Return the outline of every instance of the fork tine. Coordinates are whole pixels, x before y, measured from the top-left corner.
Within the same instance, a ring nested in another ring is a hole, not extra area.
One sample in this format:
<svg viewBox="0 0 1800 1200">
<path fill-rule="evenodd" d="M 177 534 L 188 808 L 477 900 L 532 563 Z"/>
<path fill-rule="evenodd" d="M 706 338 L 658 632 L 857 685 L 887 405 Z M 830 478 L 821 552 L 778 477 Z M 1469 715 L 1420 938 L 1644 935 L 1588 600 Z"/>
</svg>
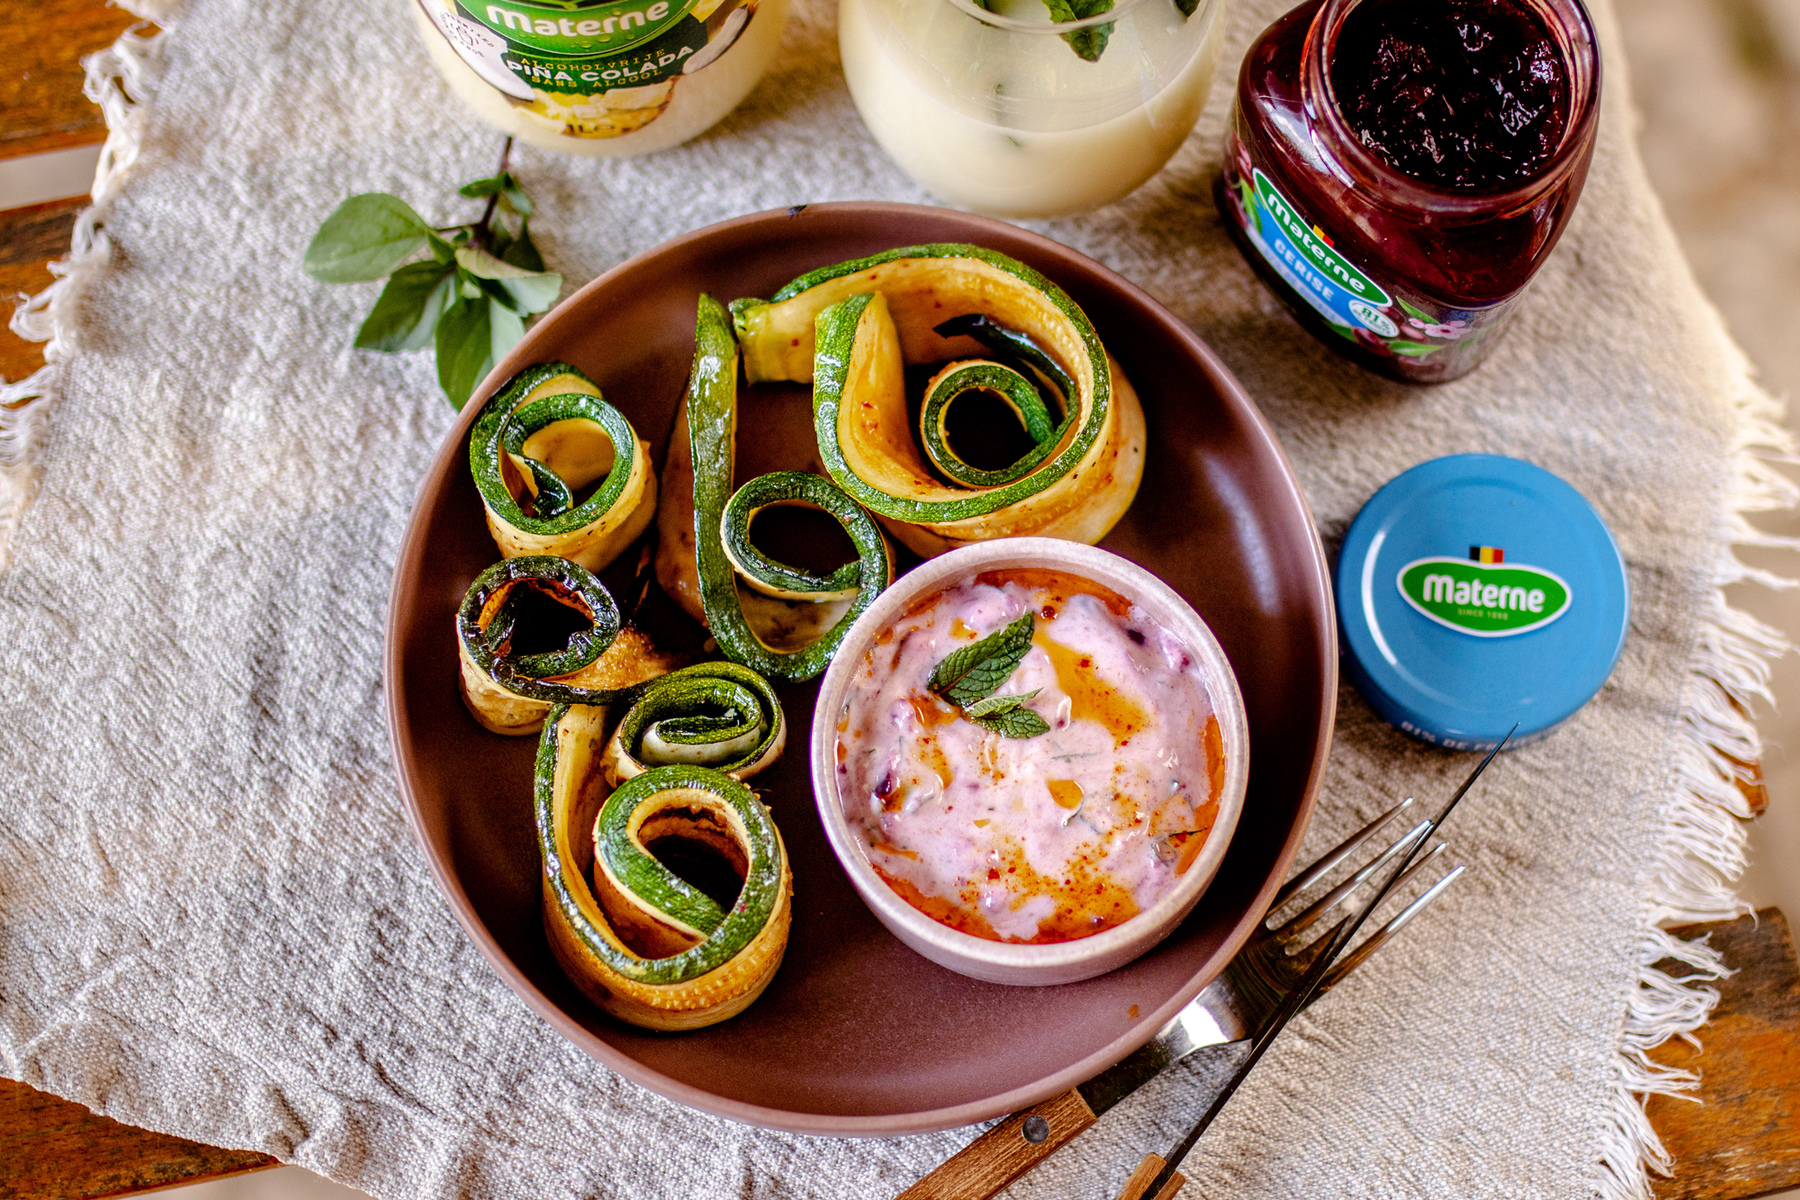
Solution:
<svg viewBox="0 0 1800 1200">
<path fill-rule="evenodd" d="M 1387 825 L 1414 802 L 1412 797 L 1407 797 L 1399 803 L 1380 815 L 1364 828 L 1341 843 L 1281 888 L 1277 893 L 1268 910 L 1273 913 L 1298 894 L 1316 882 Z"/>
<path fill-rule="evenodd" d="M 1345 955 L 1325 976 L 1320 985 L 1319 994 L 1323 994 L 1338 983 L 1396 934 L 1465 871 L 1465 865 L 1459 864 L 1414 900 L 1390 921 L 1355 949 Z"/>
<path fill-rule="evenodd" d="M 1325 914 L 1342 903 L 1395 857 L 1406 852 L 1429 829 L 1430 821 L 1419 823 L 1370 862 L 1288 922 L 1273 931 L 1272 935 L 1277 942 L 1290 941 Z"/>
<path fill-rule="evenodd" d="M 1287 952 L 1288 969 L 1297 972 L 1304 971 L 1331 940 L 1344 923 L 1352 918 L 1346 915 L 1331 930 L 1304 947 L 1295 947 Z M 1426 864 L 1448 849 L 1448 844 L 1440 842 L 1432 846 L 1419 856 L 1394 883 L 1395 889 L 1404 886 L 1420 873 Z M 1408 839 L 1403 839 L 1398 845 L 1405 845 Z"/>
</svg>

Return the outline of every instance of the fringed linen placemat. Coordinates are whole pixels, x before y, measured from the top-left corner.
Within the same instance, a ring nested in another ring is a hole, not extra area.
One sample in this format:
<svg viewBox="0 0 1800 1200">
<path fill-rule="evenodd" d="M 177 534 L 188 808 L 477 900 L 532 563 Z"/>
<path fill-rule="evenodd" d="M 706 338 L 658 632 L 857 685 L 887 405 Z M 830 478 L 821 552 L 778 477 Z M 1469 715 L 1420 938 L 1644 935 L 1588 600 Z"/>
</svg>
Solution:
<svg viewBox="0 0 1800 1200">
<path fill-rule="evenodd" d="M 383 723 L 379 666 L 385 593 L 411 496 L 451 420 L 425 356 L 366 355 L 347 346 L 369 294 L 317 285 L 299 271 L 300 251 L 325 213 L 352 191 L 391 190 L 424 207 L 490 167 L 499 144 L 430 73 L 400 1 L 196 0 L 156 13 L 167 33 L 127 36 L 89 67 L 113 135 L 62 279 L 16 318 L 53 364 L 0 396 L 33 403 L 0 413 L 0 673 L 0 1071 L 132 1123 L 291 1160 L 381 1196 L 891 1196 L 961 1145 L 971 1131 L 863 1143 L 773 1134 L 693 1113 L 624 1082 L 575 1050 L 508 993 L 451 919 L 402 818 Z M 1493 360 L 1462 382 L 1415 390 L 1360 373 L 1298 330 L 1226 241 L 1209 192 L 1232 82 L 1225 72 L 1196 134 L 1164 173 L 1117 207 L 1036 227 L 1110 265 L 1166 302 L 1217 349 L 1269 414 L 1309 493 L 1329 549 L 1377 486 L 1418 461 L 1463 450 L 1514 454 L 1561 474 L 1607 517 L 1629 562 L 1635 609 L 1624 656 L 1602 695 L 1548 741 L 1509 753 L 1451 831 L 1472 872 L 1409 933 L 1293 1026 L 1188 1161 L 1194 1195 L 1640 1198 L 1659 1149 L 1636 1096 L 1681 1086 L 1643 1051 L 1704 1021 L 1710 994 L 1652 966 L 1669 956 L 1715 973 L 1710 951 L 1670 941 L 1658 921 L 1731 915 L 1743 848 L 1728 758 L 1756 759 L 1754 734 L 1733 703 L 1760 693 L 1774 636 L 1723 604 L 1720 586 L 1749 576 L 1731 547 L 1757 538 L 1743 515 L 1792 500 L 1767 458 L 1782 448 L 1774 414 L 1689 275 L 1639 166 L 1610 6 L 1600 2 L 1608 75 L 1599 150 L 1576 218 Z M 515 165 L 540 207 L 539 245 L 572 287 L 669 236 L 750 211 L 828 199 L 930 200 L 872 147 L 843 89 L 829 0 L 800 3 L 777 66 L 733 117 L 691 145 L 647 159 L 600 163 L 521 151 Z M 1445 796 L 1468 762 L 1407 741 L 1347 691 L 1309 854 L 1405 793 Z M 1166 1145 L 1186 1118 L 1180 1069 L 1121 1106 L 1011 1194 L 1034 1199 L 1112 1194 L 1143 1151 Z M 1251 0 L 1231 14 L 1230 64 L 1285 0 Z"/>
</svg>

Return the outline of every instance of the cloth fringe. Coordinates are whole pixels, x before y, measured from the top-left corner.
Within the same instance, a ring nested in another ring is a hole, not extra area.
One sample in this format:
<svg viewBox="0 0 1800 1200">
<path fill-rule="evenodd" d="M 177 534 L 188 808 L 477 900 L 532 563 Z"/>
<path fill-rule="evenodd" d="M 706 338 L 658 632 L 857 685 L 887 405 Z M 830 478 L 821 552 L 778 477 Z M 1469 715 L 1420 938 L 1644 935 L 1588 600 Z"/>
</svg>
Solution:
<svg viewBox="0 0 1800 1200">
<path fill-rule="evenodd" d="M 144 98 L 160 76 L 165 30 L 146 34 L 141 24 L 123 33 L 111 47 L 86 58 L 84 94 L 102 109 L 109 132 L 98 163 L 91 205 L 77 216 L 69 256 L 48 266 L 55 280 L 48 288 L 17 306 L 9 328 L 25 340 L 44 342 L 45 366 L 18 383 L 0 382 L 0 570 L 6 565 L 13 536 L 35 493 L 37 452 L 44 412 L 57 395 L 61 361 L 77 346 L 77 314 L 86 285 L 110 261 L 111 247 L 104 230 L 105 219 L 140 151 Z M 128 7 L 139 16 L 165 18 L 175 5 L 169 0 L 141 0 Z"/>
<path fill-rule="evenodd" d="M 1793 438 L 1782 425 L 1783 405 L 1758 388 L 1740 351 L 1730 348 L 1743 386 L 1735 400 L 1737 419 L 1729 476 L 1721 504 L 1718 559 L 1681 701 L 1672 790 L 1643 931 L 1634 950 L 1638 980 L 1627 1000 L 1612 1089 L 1612 1107 L 1603 1130 L 1598 1195 L 1604 1200 L 1652 1200 L 1649 1171 L 1668 1176 L 1674 1163 L 1647 1117 L 1644 1105 L 1652 1094 L 1693 1100 L 1699 1076 L 1654 1062 L 1648 1051 L 1677 1036 L 1698 1047 L 1697 1029 L 1709 1019 L 1719 994 L 1706 984 L 1732 973 L 1703 938 L 1685 942 L 1666 933 L 1663 924 L 1728 919 L 1750 912 L 1734 888 L 1746 865 L 1746 821 L 1754 815 L 1738 783 L 1751 780 L 1746 765 L 1760 760 L 1760 741 L 1750 715 L 1754 699 L 1774 703 L 1768 688 L 1771 661 L 1790 648 L 1780 631 L 1728 605 L 1723 588 L 1748 581 L 1782 589 L 1796 582 L 1739 561 L 1737 546 L 1800 549 L 1800 539 L 1772 535 L 1750 524 L 1750 514 L 1792 509 L 1800 502 L 1800 489 L 1777 465 L 1797 463 Z M 1671 961 L 1688 973 L 1672 974 L 1663 966 Z"/>
</svg>

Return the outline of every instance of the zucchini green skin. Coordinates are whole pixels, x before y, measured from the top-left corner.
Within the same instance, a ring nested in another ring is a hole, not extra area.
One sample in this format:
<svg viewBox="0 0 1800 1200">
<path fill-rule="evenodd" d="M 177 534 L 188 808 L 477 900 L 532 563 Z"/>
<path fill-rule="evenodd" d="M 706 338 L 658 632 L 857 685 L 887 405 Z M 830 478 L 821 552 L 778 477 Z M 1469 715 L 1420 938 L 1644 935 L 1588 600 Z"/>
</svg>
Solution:
<svg viewBox="0 0 1800 1200">
<path fill-rule="evenodd" d="M 642 903 L 705 936 L 700 945 L 669 958 L 646 960 L 620 956 L 612 965 L 627 977 L 654 983 L 684 982 L 714 969 L 741 951 L 770 918 L 781 881 L 781 854 L 772 820 L 750 787 L 708 767 L 661 766 L 624 782 L 603 804 L 595 829 L 596 852 L 608 871 Z M 666 867 L 631 837 L 632 818 L 657 807 L 682 790 L 704 791 L 725 802 L 744 823 L 748 871 L 736 903 L 727 911 Z"/>
<path fill-rule="evenodd" d="M 976 360 L 949 364 L 929 382 L 919 414 L 920 445 L 932 466 L 950 481 L 972 488 L 994 488 L 1013 482 L 1036 468 L 1054 449 L 1060 427 L 1054 424 L 1036 384 L 1016 369 L 1000 363 Z M 956 400 L 973 391 L 989 391 L 999 394 L 1018 419 L 1033 443 L 1033 449 L 1003 468 L 979 469 L 962 460 L 948 442 L 946 427 L 950 409 Z"/>
<path fill-rule="evenodd" d="M 827 473 L 856 501 L 881 516 L 912 524 L 937 524 L 990 516 L 1048 489 L 1079 465 L 1106 429 L 1111 406 L 1111 373 L 1104 352 L 1084 315 L 1072 323 L 1091 355 L 1093 397 L 1084 414 L 1076 407 L 1081 422 L 1059 452 L 1023 477 L 998 487 L 972 492 L 953 499 L 929 500 L 890 494 L 870 484 L 853 471 L 846 460 L 839 439 L 841 410 L 857 402 L 844 394 L 854 377 L 855 357 L 869 352 L 886 319 L 884 302 L 877 306 L 875 294 L 859 293 L 829 305 L 817 318 L 814 384 L 815 433 Z"/>
<path fill-rule="evenodd" d="M 1076 393 L 1074 381 L 1030 336 L 999 324 L 984 314 L 969 314 L 940 323 L 933 331 L 942 336 L 969 336 L 1000 357 L 1003 363 L 1023 372 L 1022 365 L 1037 373 L 1057 391 L 1059 406 L 1066 420 L 1071 408 L 1071 399 Z"/>
<path fill-rule="evenodd" d="M 774 380 L 810 381 L 814 371 L 816 314 L 848 293 L 883 291 L 892 284 L 898 267 L 902 275 L 924 261 L 964 259 L 977 261 L 1042 294 L 1066 318 L 1085 330 L 1086 352 L 1096 365 L 1095 376 L 1105 378 L 1105 354 L 1084 313 L 1066 293 L 1043 275 L 1008 255 L 972 244 L 936 243 L 895 248 L 875 255 L 825 266 L 796 278 L 767 299 L 743 298 L 731 303 L 732 320 L 742 346 L 747 376 L 751 382 Z M 911 363 L 971 357 L 970 351 L 989 342 L 976 331 L 958 331 L 948 337 L 938 335 L 935 327 L 945 322 L 945 311 L 935 306 L 921 312 L 918 328 L 904 322 L 900 333 Z M 927 347 L 924 353 L 913 353 L 919 343 Z M 1055 373 L 1068 377 L 1059 364 Z M 964 315 L 952 308 L 949 317 Z"/>
<path fill-rule="evenodd" d="M 767 300 L 745 298 L 734 301 L 730 307 L 740 339 L 746 337 L 746 324 L 752 322 L 759 306 L 780 303 L 796 297 L 822 284 L 904 259 L 961 257 L 974 258 L 1032 277 L 1038 282 L 1048 285 L 1048 280 L 1015 259 L 996 251 L 966 243 L 928 243 L 895 248 L 869 256 L 821 267 L 797 277 L 781 287 Z"/>
<path fill-rule="evenodd" d="M 861 559 L 845 563 L 828 575 L 820 576 L 768 558 L 751 540 L 750 527 L 757 513 L 764 508 L 787 503 L 804 503 L 828 512 L 832 506 L 842 507 L 843 492 L 824 477 L 805 472 L 772 472 L 749 481 L 733 493 L 721 516 L 722 545 L 735 570 L 752 586 L 765 593 L 787 599 L 823 600 L 848 598 L 858 591 L 862 577 Z"/>
<path fill-rule="evenodd" d="M 555 556 L 526 556 L 501 560 L 482 572 L 465 594 L 457 615 L 457 634 L 463 649 L 487 678 L 507 692 L 524 699 L 553 703 L 605 704 L 620 693 L 554 681 L 596 662 L 617 638 L 622 620 L 613 596 L 593 574 L 575 562 Z M 537 588 L 578 602 L 594 620 L 591 628 L 572 634 L 563 650 L 516 656 L 509 650 L 515 628 L 517 592 L 523 588 Z"/>
<path fill-rule="evenodd" d="M 761 933 L 786 893 L 786 857 L 770 814 L 747 786 L 720 772 L 701 767 L 661 767 L 631 779 L 605 800 L 594 828 L 596 853 L 606 856 L 613 876 L 628 885 L 639 900 L 674 920 L 703 932 L 704 940 L 690 949 L 667 958 L 643 959 L 600 934 L 578 900 L 575 885 L 587 890 L 585 880 L 568 878 L 556 841 L 558 732 L 571 707 L 554 707 L 544 725 L 534 771 L 534 805 L 545 872 L 547 902 L 554 905 L 584 950 L 608 970 L 634 983 L 669 986 L 692 981 L 727 963 Z M 724 802 L 741 819 L 749 868 L 738 898 L 728 914 L 634 843 L 626 829 L 633 814 L 662 797 L 686 789 L 708 793 Z"/>
<path fill-rule="evenodd" d="M 493 532 L 504 554 L 530 553 L 520 543 L 573 558 L 593 570 L 600 570 L 649 522 L 655 489 L 646 451 L 628 420 L 604 399 L 594 381 L 568 363 L 553 362 L 526 367 L 486 402 L 470 433 L 469 465 Z M 600 484 L 586 500 L 575 504 L 575 489 L 546 464 L 525 456 L 524 447 L 533 434 L 565 419 L 589 421 L 601 426 L 613 448 L 612 464 Z M 503 463 L 506 459 L 530 476 L 537 497 L 536 512 L 528 516 L 505 483 Z"/>
<path fill-rule="evenodd" d="M 725 656 L 766 676 L 791 681 L 806 681 L 823 672 L 853 622 L 892 580 L 892 557 L 880 529 L 863 508 L 826 480 L 796 472 L 779 473 L 755 495 L 811 501 L 839 521 L 858 552 L 858 594 L 846 613 L 820 638 L 796 652 L 777 651 L 762 643 L 746 621 L 737 591 L 737 573 L 725 548 L 723 530 L 734 464 L 737 399 L 738 347 L 726 308 L 709 295 L 701 295 L 698 306 L 695 355 L 686 401 L 693 467 L 695 556 L 708 628 Z"/>
<path fill-rule="evenodd" d="M 638 686 L 608 745 L 606 770 L 611 774 L 625 776 L 611 762 L 615 756 L 635 773 L 666 764 L 644 749 L 647 736 L 670 744 L 693 748 L 703 765 L 741 780 L 772 763 L 786 742 L 785 716 L 770 682 L 750 669 L 730 661 L 693 664 Z"/>
</svg>

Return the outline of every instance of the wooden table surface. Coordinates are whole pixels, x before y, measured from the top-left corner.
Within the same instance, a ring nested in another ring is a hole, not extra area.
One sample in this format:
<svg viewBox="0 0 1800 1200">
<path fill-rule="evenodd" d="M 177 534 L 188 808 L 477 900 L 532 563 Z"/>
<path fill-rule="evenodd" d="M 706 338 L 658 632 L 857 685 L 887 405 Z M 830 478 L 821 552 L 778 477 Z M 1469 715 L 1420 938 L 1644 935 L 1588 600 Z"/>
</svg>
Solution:
<svg viewBox="0 0 1800 1200">
<path fill-rule="evenodd" d="M 1652 1097 L 1647 1114 L 1677 1161 L 1674 1176 L 1655 1185 L 1658 1200 L 1744 1200 L 1800 1187 L 1800 970 L 1787 921 L 1777 909 L 1764 909 L 1754 917 L 1682 929 L 1683 937 L 1706 932 L 1736 973 L 1719 984 L 1720 1002 L 1696 1049 L 1681 1041 L 1654 1051 L 1656 1060 L 1701 1073 L 1700 1103 Z M 127 1126 L 22 1084 L 0 1078 L 0 1200 L 55 1200 L 122 1195 L 274 1166 L 277 1160 L 253 1151 L 221 1149 Z M 135 19 L 96 0 L 37 0 L 33 19 L 0 23 L 0 160 L 94 144 L 106 136 L 99 110 L 82 96 L 81 56 L 105 47 Z M 77 197 L 0 213 L 0 296 L 36 293 L 53 281 L 47 264 L 66 253 L 75 216 L 87 201 Z M 18 380 L 43 364 L 40 348 L 0 329 L 0 379 Z M 1739 783 L 1757 813 L 1768 801 L 1752 763 Z"/>
</svg>

